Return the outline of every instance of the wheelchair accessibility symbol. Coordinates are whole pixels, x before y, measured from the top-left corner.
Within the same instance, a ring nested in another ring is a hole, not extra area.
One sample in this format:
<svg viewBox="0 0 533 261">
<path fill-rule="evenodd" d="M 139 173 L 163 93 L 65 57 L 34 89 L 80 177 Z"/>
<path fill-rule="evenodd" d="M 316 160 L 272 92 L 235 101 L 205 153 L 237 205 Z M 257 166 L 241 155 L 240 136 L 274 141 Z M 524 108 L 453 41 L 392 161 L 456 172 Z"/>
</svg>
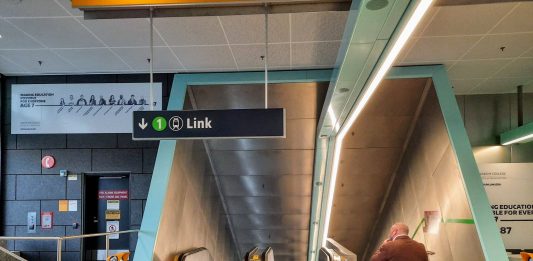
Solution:
<svg viewBox="0 0 533 261">
<path fill-rule="evenodd" d="M 183 119 L 178 116 L 173 116 L 169 121 L 169 128 L 173 131 L 178 131 L 182 129 L 184 124 Z"/>
</svg>

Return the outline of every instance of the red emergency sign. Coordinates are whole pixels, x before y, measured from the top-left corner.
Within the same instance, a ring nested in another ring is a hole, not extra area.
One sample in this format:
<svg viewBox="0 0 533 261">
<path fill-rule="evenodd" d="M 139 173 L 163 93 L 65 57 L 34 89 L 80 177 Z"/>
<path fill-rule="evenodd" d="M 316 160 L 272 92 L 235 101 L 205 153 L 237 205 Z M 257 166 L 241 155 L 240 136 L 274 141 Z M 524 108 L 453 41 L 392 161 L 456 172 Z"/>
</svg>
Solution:
<svg viewBox="0 0 533 261">
<path fill-rule="evenodd" d="M 55 158 L 52 156 L 51 156 L 48 155 L 43 157 L 41 163 L 43 168 L 48 169 L 50 169 L 54 167 L 55 165 Z"/>
<path fill-rule="evenodd" d="M 113 200 L 119 200 L 128 199 L 128 190 L 100 190 L 98 193 L 98 199 Z"/>
</svg>

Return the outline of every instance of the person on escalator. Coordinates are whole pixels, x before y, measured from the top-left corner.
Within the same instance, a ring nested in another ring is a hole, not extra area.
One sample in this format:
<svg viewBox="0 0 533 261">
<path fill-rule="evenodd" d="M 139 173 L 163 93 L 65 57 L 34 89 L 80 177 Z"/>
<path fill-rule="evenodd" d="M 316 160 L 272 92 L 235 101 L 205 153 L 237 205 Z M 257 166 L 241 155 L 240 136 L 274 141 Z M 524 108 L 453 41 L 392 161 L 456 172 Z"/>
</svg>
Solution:
<svg viewBox="0 0 533 261">
<path fill-rule="evenodd" d="M 402 223 L 396 223 L 390 228 L 389 238 L 385 240 L 371 258 L 371 261 L 428 261 L 428 256 L 424 245 L 415 241 L 408 236 L 409 230 L 408 226 Z"/>
</svg>

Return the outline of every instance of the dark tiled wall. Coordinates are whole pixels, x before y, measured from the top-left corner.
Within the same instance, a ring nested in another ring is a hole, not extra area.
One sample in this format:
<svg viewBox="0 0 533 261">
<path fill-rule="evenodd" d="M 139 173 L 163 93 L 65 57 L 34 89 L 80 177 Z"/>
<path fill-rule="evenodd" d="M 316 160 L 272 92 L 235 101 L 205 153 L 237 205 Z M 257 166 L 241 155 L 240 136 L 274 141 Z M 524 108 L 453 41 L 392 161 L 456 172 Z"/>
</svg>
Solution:
<svg viewBox="0 0 533 261">
<path fill-rule="evenodd" d="M 10 105 L 11 84 L 74 83 L 94 83 L 149 82 L 149 75 L 74 75 L 70 76 L 49 76 L 7 77 L 3 85 L 2 96 L 2 125 L 1 206 L 2 210 L 1 221 L 1 234 L 8 236 L 60 236 L 80 234 L 81 229 L 72 229 L 72 223 L 81 222 L 81 212 L 58 212 L 58 200 L 78 200 L 78 207 L 81 203 L 81 180 L 69 181 L 64 177 L 59 176 L 59 169 L 66 169 L 74 173 L 91 172 L 124 171 L 130 172 L 130 210 L 131 229 L 139 228 L 148 192 L 158 144 L 157 142 L 137 142 L 131 140 L 131 134 L 86 134 L 56 135 L 11 135 L 10 130 Z M 32 260 L 55 260 L 56 250 L 55 242 L 19 241 L 15 242 L 8 242 L 8 249 L 22 252 L 22 256 Z M 38 212 L 37 225 L 40 226 L 40 211 L 54 211 L 54 226 L 52 230 L 43 230 L 38 226 L 36 234 L 28 234 L 26 230 L 27 212 Z M 79 260 L 80 240 L 64 242 L 63 260 Z M 166 108 L 173 74 L 155 74 L 154 81 L 163 83 L 163 107 Z M 57 165 L 52 169 L 42 169 L 40 162 L 43 155 L 54 155 Z M 135 250 L 136 236 L 131 236 L 131 249 Z"/>
</svg>

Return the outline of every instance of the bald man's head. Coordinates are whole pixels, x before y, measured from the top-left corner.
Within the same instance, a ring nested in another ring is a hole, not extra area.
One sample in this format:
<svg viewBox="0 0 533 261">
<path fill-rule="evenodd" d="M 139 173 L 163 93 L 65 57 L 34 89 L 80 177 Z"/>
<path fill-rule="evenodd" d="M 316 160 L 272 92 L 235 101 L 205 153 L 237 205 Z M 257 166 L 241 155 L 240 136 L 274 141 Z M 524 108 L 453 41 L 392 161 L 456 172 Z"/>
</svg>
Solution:
<svg viewBox="0 0 533 261">
<path fill-rule="evenodd" d="M 402 235 L 408 235 L 409 231 L 409 227 L 406 224 L 402 223 L 396 223 L 391 227 L 389 236 L 390 236 L 391 239 L 397 236 Z"/>
</svg>

